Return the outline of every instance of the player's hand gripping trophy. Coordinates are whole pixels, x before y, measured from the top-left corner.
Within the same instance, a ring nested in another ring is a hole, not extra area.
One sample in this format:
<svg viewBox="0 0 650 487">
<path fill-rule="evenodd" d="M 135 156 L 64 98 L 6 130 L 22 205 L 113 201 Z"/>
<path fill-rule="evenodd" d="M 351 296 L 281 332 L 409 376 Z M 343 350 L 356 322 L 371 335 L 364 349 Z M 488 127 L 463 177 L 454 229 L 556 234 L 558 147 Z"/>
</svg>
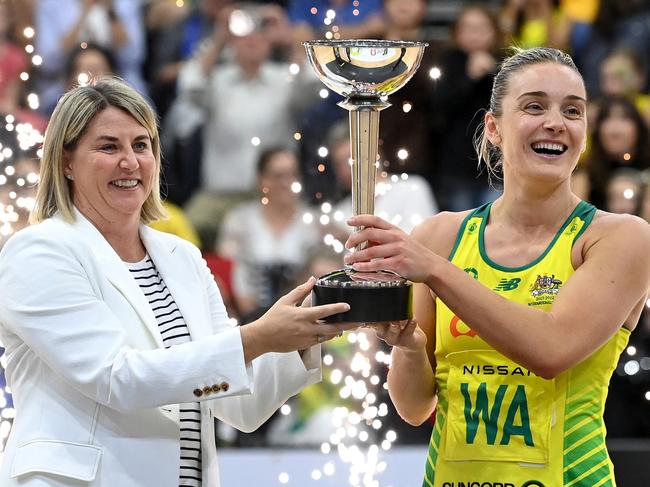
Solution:
<svg viewBox="0 0 650 487">
<path fill-rule="evenodd" d="M 374 206 L 378 145 L 379 111 L 390 106 L 386 100 L 387 96 L 405 85 L 419 67 L 426 43 L 383 40 L 342 40 L 332 41 L 318 40 L 304 43 L 309 61 L 325 86 L 346 98 L 338 104 L 349 111 L 352 164 L 352 207 L 354 215 L 373 214 Z M 400 276 L 389 271 L 359 273 L 350 267 L 327 274 L 319 278 L 313 290 L 312 302 L 316 305 L 339 302 L 348 302 L 351 308 L 348 312 L 328 317 L 327 322 L 354 322 L 367 323 L 404 320 L 412 318 L 412 284 Z M 366 242 L 358 246 L 357 251 L 368 246 Z"/>
</svg>

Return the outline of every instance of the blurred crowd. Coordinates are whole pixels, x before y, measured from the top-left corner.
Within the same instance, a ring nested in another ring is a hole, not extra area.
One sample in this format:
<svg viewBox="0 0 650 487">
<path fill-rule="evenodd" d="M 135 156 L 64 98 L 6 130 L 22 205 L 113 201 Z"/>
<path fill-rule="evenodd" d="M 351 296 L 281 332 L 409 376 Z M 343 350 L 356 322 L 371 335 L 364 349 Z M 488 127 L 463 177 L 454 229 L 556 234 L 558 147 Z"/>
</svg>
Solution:
<svg viewBox="0 0 650 487">
<path fill-rule="evenodd" d="M 649 0 L 509 0 L 472 3 L 456 0 L 291 0 L 242 3 L 226 0 L 0 0 L 0 244 L 25 224 L 38 177 L 38 140 L 57 101 L 68 88 L 106 74 L 119 75 L 148 97 L 159 114 L 163 148 L 163 182 L 170 219 L 153 225 L 197 243 L 216 277 L 232 317 L 242 324 L 261 315 L 277 298 L 308 275 L 321 275 L 342 266 L 343 243 L 349 231 L 344 219 L 351 214 L 348 113 L 337 105 L 341 98 L 324 87 L 308 64 L 301 42 L 312 39 L 371 38 L 429 42 L 419 70 L 405 87 L 390 97 L 391 107 L 381 112 L 376 213 L 407 231 L 437 211 L 470 209 L 499 196 L 499 177 L 478 169 L 472 140 L 489 100 L 493 75 L 508 46 L 553 46 L 571 53 L 583 75 L 589 92 L 589 145 L 573 177 L 574 190 L 582 198 L 609 212 L 638 214 L 650 222 L 650 10 Z M 431 425 L 416 429 L 405 426 L 392 410 L 384 388 L 386 351 L 368 330 L 336 341 L 325 350 L 328 379 L 298 396 L 260 432 L 243 436 L 221 428 L 220 441 L 239 445 L 320 444 L 331 437 L 336 408 L 360 409 L 374 404 L 385 425 L 399 432 L 398 441 L 425 444 Z M 610 436 L 650 436 L 650 320 L 647 311 L 612 381 L 606 415 Z M 34 129 L 33 144 L 21 142 L 18 127 Z M 367 382 L 365 396 L 347 383 Z"/>
</svg>

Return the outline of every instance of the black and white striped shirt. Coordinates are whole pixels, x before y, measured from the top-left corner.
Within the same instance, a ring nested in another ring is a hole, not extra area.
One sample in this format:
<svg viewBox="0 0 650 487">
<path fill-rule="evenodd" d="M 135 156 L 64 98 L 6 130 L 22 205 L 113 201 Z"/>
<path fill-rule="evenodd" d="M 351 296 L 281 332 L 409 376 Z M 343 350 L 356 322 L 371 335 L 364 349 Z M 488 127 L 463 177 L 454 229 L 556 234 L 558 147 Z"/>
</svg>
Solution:
<svg viewBox="0 0 650 487">
<path fill-rule="evenodd" d="M 190 341 L 190 335 L 186 324 L 171 294 L 151 259 L 148 255 L 142 261 L 135 263 L 125 263 L 149 302 L 155 315 L 165 348 Z M 179 486 L 201 487 L 201 423 L 199 402 L 180 404 L 180 463 Z"/>
</svg>

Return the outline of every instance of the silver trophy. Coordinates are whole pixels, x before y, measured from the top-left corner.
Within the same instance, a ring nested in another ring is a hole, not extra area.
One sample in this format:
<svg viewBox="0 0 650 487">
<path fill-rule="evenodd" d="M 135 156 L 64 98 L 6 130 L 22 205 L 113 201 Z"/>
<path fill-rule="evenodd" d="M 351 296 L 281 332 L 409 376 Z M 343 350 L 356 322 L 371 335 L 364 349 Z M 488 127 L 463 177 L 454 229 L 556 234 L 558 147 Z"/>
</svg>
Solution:
<svg viewBox="0 0 650 487">
<path fill-rule="evenodd" d="M 379 112 L 391 105 L 386 100 L 387 96 L 405 85 L 419 67 L 427 43 L 383 40 L 317 40 L 304 43 L 309 61 L 325 86 L 346 98 L 338 104 L 349 111 L 350 135 L 352 166 L 352 207 L 354 215 L 374 213 L 374 206 L 379 130 Z M 313 290 L 312 302 L 316 305 L 347 301 L 351 308 L 348 312 L 330 316 L 326 322 L 376 322 L 406 320 L 412 318 L 412 283 L 390 271 L 363 273 L 348 267 L 326 274 L 318 279 Z M 356 250 L 364 249 L 367 245 L 364 241 Z"/>
</svg>

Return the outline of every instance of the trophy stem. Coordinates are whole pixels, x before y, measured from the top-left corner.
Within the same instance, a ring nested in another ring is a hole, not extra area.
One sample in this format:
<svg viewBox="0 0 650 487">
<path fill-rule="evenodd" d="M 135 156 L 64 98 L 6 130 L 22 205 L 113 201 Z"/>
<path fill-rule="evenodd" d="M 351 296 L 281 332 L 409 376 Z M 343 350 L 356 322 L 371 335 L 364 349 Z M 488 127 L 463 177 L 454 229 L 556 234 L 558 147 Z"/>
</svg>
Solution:
<svg viewBox="0 0 650 487">
<path fill-rule="evenodd" d="M 351 167 L 352 195 L 352 205 L 353 215 L 368 214 L 374 214 L 374 208 L 379 131 L 379 111 L 391 105 L 389 103 L 376 99 L 372 100 L 366 99 L 357 100 L 348 99 L 338 104 L 349 110 Z M 367 242 L 363 242 L 356 246 L 356 250 L 361 250 L 367 247 Z M 355 227 L 356 232 L 363 227 Z"/>
</svg>

